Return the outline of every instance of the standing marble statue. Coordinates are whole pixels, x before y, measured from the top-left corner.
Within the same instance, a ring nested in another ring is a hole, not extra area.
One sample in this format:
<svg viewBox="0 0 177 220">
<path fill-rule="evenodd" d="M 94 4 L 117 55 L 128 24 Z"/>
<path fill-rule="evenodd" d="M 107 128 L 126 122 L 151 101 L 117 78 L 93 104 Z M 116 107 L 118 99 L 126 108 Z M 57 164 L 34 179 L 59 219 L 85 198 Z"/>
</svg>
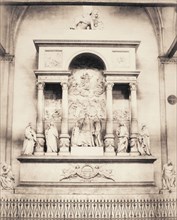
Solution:
<svg viewBox="0 0 177 220">
<path fill-rule="evenodd" d="M 31 123 L 29 123 L 25 130 L 25 137 L 23 145 L 22 154 L 25 155 L 32 155 L 34 151 L 34 148 L 36 144 L 36 134 L 31 125 Z"/>
<path fill-rule="evenodd" d="M 102 127 L 100 119 L 99 120 L 98 116 L 95 116 L 94 121 L 94 133 L 93 131 L 94 138 L 94 142 L 96 146 L 97 147 L 102 147 L 103 145 L 101 135 Z"/>
<path fill-rule="evenodd" d="M 0 184 L 3 189 L 8 190 L 13 189 L 14 187 L 14 183 L 15 181 L 14 176 L 13 174 L 10 166 L 6 164 L 3 164 L 1 169 L 0 180 Z"/>
<path fill-rule="evenodd" d="M 128 148 L 128 141 L 129 133 L 127 128 L 124 123 L 120 123 L 119 126 L 116 131 L 116 134 L 118 138 L 118 147 L 117 152 L 120 153 L 126 153 Z"/>
<path fill-rule="evenodd" d="M 164 191 L 165 189 L 170 191 L 170 190 L 176 186 L 176 176 L 172 162 L 170 162 L 166 163 L 163 167 L 162 176 L 162 181 Z"/>
<path fill-rule="evenodd" d="M 75 125 L 72 130 L 71 142 L 72 148 L 74 146 L 78 146 L 79 135 L 80 133 L 79 123 L 77 122 L 76 121 Z"/>
<path fill-rule="evenodd" d="M 138 139 L 138 150 L 141 155 L 146 155 L 150 156 L 151 155 L 150 146 L 150 141 L 149 132 L 146 126 L 147 125 L 143 125 L 139 134 Z"/>
<path fill-rule="evenodd" d="M 47 148 L 47 152 L 49 153 L 54 152 L 56 153 L 58 150 L 58 132 L 56 127 L 53 122 L 50 122 L 50 124 L 45 131 L 45 135 Z"/>
</svg>

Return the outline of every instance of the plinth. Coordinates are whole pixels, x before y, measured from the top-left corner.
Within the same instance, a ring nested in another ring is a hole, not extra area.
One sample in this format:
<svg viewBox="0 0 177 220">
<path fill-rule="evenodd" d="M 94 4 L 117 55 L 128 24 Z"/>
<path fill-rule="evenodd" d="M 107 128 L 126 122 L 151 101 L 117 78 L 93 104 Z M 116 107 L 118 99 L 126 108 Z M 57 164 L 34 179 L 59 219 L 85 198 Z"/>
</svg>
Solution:
<svg viewBox="0 0 177 220">
<path fill-rule="evenodd" d="M 140 156 L 136 157 L 126 156 L 122 157 L 116 156 L 91 156 L 94 150 L 88 155 L 84 155 L 76 156 L 72 155 L 63 157 L 55 156 L 21 156 L 17 159 L 20 161 L 20 181 L 17 192 L 20 189 L 25 192 L 25 187 L 27 187 L 29 193 L 29 188 L 37 187 L 39 191 L 43 189 L 40 187 L 48 187 L 48 192 L 53 192 L 53 188 L 58 189 L 54 191 L 62 194 L 69 193 L 69 194 L 82 192 L 87 194 L 91 193 L 96 194 L 101 194 L 106 192 L 111 194 L 118 193 L 122 187 L 127 189 L 121 192 L 131 192 L 133 188 L 137 188 L 139 193 L 144 193 L 148 191 L 154 192 L 153 190 L 155 186 L 154 177 L 154 168 L 153 163 L 157 159 L 151 156 L 147 157 Z M 101 150 L 94 148 L 101 154 Z M 75 149 L 75 152 L 80 149 Z M 93 147 L 88 149 L 94 149 Z"/>
</svg>

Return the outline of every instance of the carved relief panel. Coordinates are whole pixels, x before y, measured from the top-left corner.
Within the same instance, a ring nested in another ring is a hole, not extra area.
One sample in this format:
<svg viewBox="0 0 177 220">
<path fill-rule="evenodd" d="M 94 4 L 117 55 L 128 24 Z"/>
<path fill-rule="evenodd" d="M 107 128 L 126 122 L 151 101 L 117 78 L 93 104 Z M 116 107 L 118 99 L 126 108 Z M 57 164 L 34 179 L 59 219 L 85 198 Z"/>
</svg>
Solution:
<svg viewBox="0 0 177 220">
<path fill-rule="evenodd" d="M 128 123 L 129 120 L 130 122 L 130 111 L 129 94 L 128 85 L 126 84 L 115 84 L 113 88 L 113 118 L 114 122 L 123 122 Z"/>
<path fill-rule="evenodd" d="M 39 69 L 49 70 L 62 69 L 63 69 L 63 50 L 62 52 L 61 48 L 41 48 L 42 52 L 41 50 L 41 56 L 39 58 Z"/>
<path fill-rule="evenodd" d="M 45 85 L 44 95 L 45 99 L 44 120 L 47 121 L 60 121 L 62 116 L 62 93 L 61 86 L 59 84 L 55 83 L 49 83 Z"/>
<path fill-rule="evenodd" d="M 73 71 L 72 74 L 69 79 L 69 118 L 75 120 L 79 118 L 83 118 L 86 113 L 91 117 L 97 116 L 100 118 L 105 119 L 106 114 L 105 110 L 105 81 L 101 71 L 90 69 L 79 69 Z"/>
</svg>

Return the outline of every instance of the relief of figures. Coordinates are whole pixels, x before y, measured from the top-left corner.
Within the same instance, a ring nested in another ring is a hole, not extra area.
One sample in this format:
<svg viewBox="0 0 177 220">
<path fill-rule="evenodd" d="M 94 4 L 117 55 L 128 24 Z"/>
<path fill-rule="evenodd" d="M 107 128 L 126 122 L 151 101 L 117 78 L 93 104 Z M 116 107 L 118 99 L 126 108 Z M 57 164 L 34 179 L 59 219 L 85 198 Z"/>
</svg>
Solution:
<svg viewBox="0 0 177 220">
<path fill-rule="evenodd" d="M 56 120 L 61 118 L 62 116 L 62 107 L 61 100 L 56 100 L 52 99 L 50 100 L 45 100 L 45 120 Z"/>
<path fill-rule="evenodd" d="M 102 72 L 95 70 L 90 69 L 88 70 L 75 70 L 69 79 L 69 117 L 75 119 L 81 118 L 84 117 L 88 110 L 89 108 L 89 115 L 93 115 L 91 116 L 97 115 L 101 118 L 105 118 L 106 113 L 105 110 L 105 81 L 103 75 L 102 77 Z"/>
<path fill-rule="evenodd" d="M 80 87 L 79 85 L 80 89 L 80 95 L 86 97 L 88 97 L 90 92 L 90 77 L 88 73 L 86 73 L 82 75 L 81 78 Z"/>
<path fill-rule="evenodd" d="M 151 155 L 150 144 L 150 138 L 148 128 L 147 129 L 146 125 L 142 125 L 142 127 L 138 137 L 138 150 L 141 156 L 142 155 L 146 155 L 150 156 Z"/>
<path fill-rule="evenodd" d="M 97 81 L 97 83 L 94 93 L 95 96 L 99 96 L 103 94 L 105 91 L 105 82 L 104 78 L 100 79 L 102 78 L 98 78 Z"/>
<path fill-rule="evenodd" d="M 129 133 L 127 128 L 124 123 L 120 123 L 118 129 L 117 127 L 116 133 L 118 140 L 117 154 L 118 153 L 126 153 L 128 149 L 128 143 Z"/>
<path fill-rule="evenodd" d="M 79 70 L 72 75 L 69 78 L 69 94 L 75 95 L 79 95 L 85 97 L 90 97 L 97 96 L 97 97 L 101 95 L 105 92 L 105 80 L 102 76 L 101 72 L 94 70 L 96 71 L 89 69 L 91 70 L 79 71 Z M 80 76 L 79 77 L 75 78 L 76 73 Z"/>
<path fill-rule="evenodd" d="M 52 122 L 50 122 L 50 125 L 48 125 L 45 131 L 45 136 L 46 140 L 47 150 L 48 154 L 50 152 L 57 152 L 58 150 L 58 132 L 56 127 L 54 123 Z"/>
<path fill-rule="evenodd" d="M 33 154 L 37 139 L 36 141 L 36 134 L 34 130 L 31 125 L 31 123 L 28 123 L 30 124 L 26 127 L 25 132 L 25 136 L 23 145 L 22 154 L 25 155 L 31 155 Z"/>
<path fill-rule="evenodd" d="M 85 117 L 82 119 L 78 120 L 72 130 L 72 134 L 71 141 L 72 146 L 92 147 L 96 146 L 97 147 L 102 147 L 103 145 L 101 134 L 102 130 L 101 120 L 96 116 L 92 119 L 88 114 L 85 114 Z"/>
<path fill-rule="evenodd" d="M 125 110 L 119 109 L 121 110 L 117 110 L 113 111 L 113 120 L 116 121 L 126 121 L 127 119 L 127 122 L 130 118 L 130 114 L 128 110 L 126 108 Z"/>
</svg>

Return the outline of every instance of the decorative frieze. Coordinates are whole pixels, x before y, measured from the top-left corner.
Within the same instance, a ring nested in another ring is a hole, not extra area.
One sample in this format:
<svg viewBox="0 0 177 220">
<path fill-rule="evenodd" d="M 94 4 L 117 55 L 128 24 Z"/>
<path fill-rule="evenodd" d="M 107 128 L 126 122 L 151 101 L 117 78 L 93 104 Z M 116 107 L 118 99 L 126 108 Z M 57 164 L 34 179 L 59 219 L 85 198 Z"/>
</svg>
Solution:
<svg viewBox="0 0 177 220">
<path fill-rule="evenodd" d="M 60 180 L 60 182 L 81 182 L 106 182 L 113 181 L 114 183 L 114 178 L 113 180 L 111 173 L 113 172 L 110 170 L 108 170 L 98 165 L 92 166 L 94 165 L 87 164 L 86 165 L 80 166 L 78 165 L 69 169 L 65 170 L 63 170 L 63 176 Z"/>
<path fill-rule="evenodd" d="M 26 219 L 30 220 L 35 219 L 41 220 L 56 219 L 60 220 L 67 219 L 73 220 L 78 219 L 86 219 L 115 220 L 131 220 L 129 219 L 138 220 L 142 219 L 155 220 L 165 220 L 176 219 L 176 199 L 173 197 L 165 198 L 156 196 L 152 198 L 137 198 L 133 197 L 113 199 L 97 199 L 93 198 L 89 199 L 77 199 L 73 198 L 67 199 L 50 198 L 46 199 L 42 198 L 2 198 L 0 201 L 1 210 L 0 215 L 0 219 L 11 219 L 15 220 L 22 219 Z"/>
</svg>

